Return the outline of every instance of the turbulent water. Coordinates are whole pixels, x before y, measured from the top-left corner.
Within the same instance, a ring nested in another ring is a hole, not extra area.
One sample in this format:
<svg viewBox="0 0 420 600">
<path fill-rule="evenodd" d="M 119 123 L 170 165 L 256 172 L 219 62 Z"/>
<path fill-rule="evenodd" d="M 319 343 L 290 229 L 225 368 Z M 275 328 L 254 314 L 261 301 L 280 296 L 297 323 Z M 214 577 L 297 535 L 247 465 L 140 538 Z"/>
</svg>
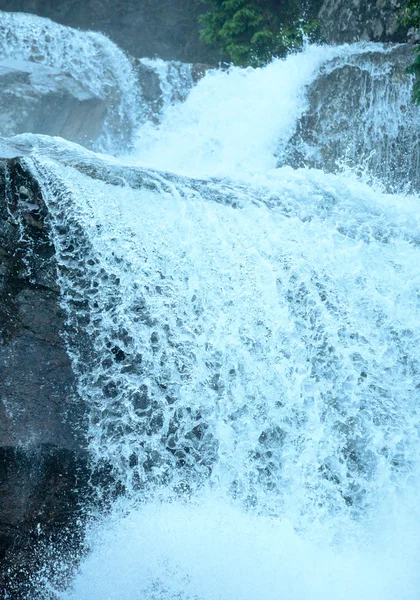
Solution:
<svg viewBox="0 0 420 600">
<path fill-rule="evenodd" d="M 211 70 L 186 96 L 167 90 L 160 124 L 150 120 L 138 126 L 132 154 L 112 158 L 89 152 L 67 142 L 38 136 L 20 136 L 15 142 L 33 150 L 27 163 L 40 181 L 50 212 L 64 306 L 68 312 L 67 342 L 82 395 L 90 406 L 89 440 L 94 459 L 112 464 L 114 475 L 127 490 L 106 519 L 94 522 L 87 536 L 91 549 L 69 591 L 59 593 L 63 600 L 413 600 L 420 596 L 419 458 L 420 262 L 420 213 L 418 195 L 386 194 L 379 184 L 369 186 L 353 173 L 330 174 L 314 169 L 275 168 L 307 106 L 307 87 L 330 60 L 350 61 L 363 52 L 388 52 L 382 46 L 313 47 L 262 69 Z M 168 71 L 157 61 L 155 67 L 169 86 Z"/>
</svg>

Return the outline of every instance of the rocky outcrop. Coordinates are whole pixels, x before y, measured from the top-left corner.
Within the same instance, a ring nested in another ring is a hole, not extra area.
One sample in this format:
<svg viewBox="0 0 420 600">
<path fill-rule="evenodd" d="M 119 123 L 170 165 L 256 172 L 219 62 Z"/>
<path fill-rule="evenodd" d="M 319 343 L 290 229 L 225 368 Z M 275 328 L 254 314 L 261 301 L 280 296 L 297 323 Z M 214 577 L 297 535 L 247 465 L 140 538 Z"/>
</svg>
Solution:
<svg viewBox="0 0 420 600">
<path fill-rule="evenodd" d="M 356 41 L 365 40 L 384 42 L 389 41 L 396 42 L 407 41 L 407 28 L 401 26 L 399 22 L 399 10 L 403 2 L 399 0 L 352 0 L 324 0 L 319 15 L 323 36 L 328 43 L 351 43 Z"/>
<path fill-rule="evenodd" d="M 420 190 L 420 108 L 411 102 L 411 80 L 406 71 L 412 60 L 412 47 L 408 45 L 399 45 L 384 51 L 355 54 L 347 59 L 338 58 L 324 65 L 320 75 L 309 88 L 307 95 L 308 109 L 299 121 L 295 132 L 281 156 L 280 165 L 289 164 L 296 168 L 304 166 L 318 168 L 330 172 L 336 172 L 348 167 L 364 175 L 376 177 L 391 190 L 407 189 Z"/>
<path fill-rule="evenodd" d="M 0 148 L 4 157 L 0 159 L 0 491 L 2 501 L 0 505 L 0 586 L 5 598 L 49 598 L 47 592 L 34 593 L 41 570 L 48 577 L 44 564 L 45 555 L 54 547 L 56 580 L 65 579 L 68 574 L 58 568 L 61 551 L 64 557 L 79 552 L 82 541 L 81 525 L 88 506 L 90 469 L 85 436 L 85 406 L 78 394 L 74 375 L 60 332 L 65 326 L 65 318 L 60 306 L 60 294 L 56 279 L 56 264 L 47 224 L 47 211 L 39 187 L 19 158 L 10 158 L 14 153 Z"/>
<path fill-rule="evenodd" d="M 101 133 L 107 113 L 106 103 L 86 89 L 70 75 L 43 64 L 20 60 L 5 59 L 0 61 L 0 136 L 10 136 L 27 132 L 58 136 L 90 147 Z"/>
</svg>

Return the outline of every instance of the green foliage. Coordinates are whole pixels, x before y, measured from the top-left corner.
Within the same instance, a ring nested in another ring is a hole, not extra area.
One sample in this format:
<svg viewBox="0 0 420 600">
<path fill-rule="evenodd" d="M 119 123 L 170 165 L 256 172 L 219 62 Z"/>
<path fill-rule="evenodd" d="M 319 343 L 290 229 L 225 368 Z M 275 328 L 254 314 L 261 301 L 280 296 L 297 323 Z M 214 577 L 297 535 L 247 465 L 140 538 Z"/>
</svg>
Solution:
<svg viewBox="0 0 420 600">
<path fill-rule="evenodd" d="M 317 34 L 318 25 L 316 21 L 302 22 L 302 0 L 285 0 L 281 2 L 274 0 L 204 0 L 209 6 L 210 10 L 200 18 L 201 30 L 200 34 L 203 40 L 219 49 L 222 56 L 239 66 L 260 66 L 268 63 L 275 57 L 284 57 L 290 50 L 299 49 L 306 38 L 314 39 Z"/>
<path fill-rule="evenodd" d="M 401 16 L 400 20 L 401 24 L 411 27 L 415 29 L 420 29 L 420 0 L 406 0 L 403 4 L 401 10 Z M 408 71 L 416 76 L 416 80 L 413 87 L 412 97 L 414 102 L 420 105 L 420 47 L 418 44 L 415 49 L 416 54 L 413 62 Z"/>
<path fill-rule="evenodd" d="M 401 16 L 400 20 L 401 24 L 418 29 L 420 28 L 420 0 L 407 0 L 402 4 L 401 11 Z"/>
</svg>

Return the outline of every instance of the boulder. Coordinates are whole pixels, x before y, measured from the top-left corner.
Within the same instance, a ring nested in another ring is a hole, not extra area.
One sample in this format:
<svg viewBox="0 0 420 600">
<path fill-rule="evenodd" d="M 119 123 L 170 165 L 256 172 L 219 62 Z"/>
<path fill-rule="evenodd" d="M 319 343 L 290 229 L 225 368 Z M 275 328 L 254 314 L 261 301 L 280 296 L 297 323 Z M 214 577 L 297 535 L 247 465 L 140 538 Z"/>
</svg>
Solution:
<svg viewBox="0 0 420 600">
<path fill-rule="evenodd" d="M 28 132 L 62 137 L 71 141 L 90 147 L 101 133 L 107 113 L 107 107 L 104 101 L 92 94 L 70 75 L 43 64 L 23 60 L 3 59 L 0 63 L 0 135 L 7 136 Z"/>
</svg>

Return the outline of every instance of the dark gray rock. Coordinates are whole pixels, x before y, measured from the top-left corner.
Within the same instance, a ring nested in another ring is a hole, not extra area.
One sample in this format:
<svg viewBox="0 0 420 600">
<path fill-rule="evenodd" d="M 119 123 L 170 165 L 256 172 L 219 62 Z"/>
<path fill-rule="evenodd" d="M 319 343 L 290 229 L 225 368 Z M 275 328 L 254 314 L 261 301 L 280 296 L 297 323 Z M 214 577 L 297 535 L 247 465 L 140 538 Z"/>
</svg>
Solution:
<svg viewBox="0 0 420 600">
<path fill-rule="evenodd" d="M 390 47 L 388 52 L 366 52 L 347 59 L 335 59 L 324 66 L 320 75 L 309 88 L 307 95 L 309 108 L 298 122 L 295 133 L 280 156 L 279 165 L 289 164 L 296 168 L 306 166 L 322 169 L 328 172 L 336 172 L 348 167 L 379 179 L 391 190 L 406 188 L 413 190 L 420 190 L 420 108 L 411 102 L 411 80 L 406 70 L 412 59 L 412 48 L 409 44 Z"/>
<path fill-rule="evenodd" d="M 350 43 L 362 40 L 389 42 L 402 42 L 407 40 L 407 29 L 399 24 L 399 16 L 398 12 L 403 2 L 399 0 L 346 0 L 324 0 L 319 15 L 323 35 L 328 43 Z"/>
<path fill-rule="evenodd" d="M 70 75 L 42 64 L 19 60 L 5 59 L 0 61 L 0 135 L 7 136 L 28 132 L 62 137 L 89 147 L 101 133 L 107 113 L 106 103 L 88 91 Z"/>
<path fill-rule="evenodd" d="M 90 483 L 91 471 L 86 439 L 86 407 L 77 392 L 75 377 L 60 333 L 65 327 L 65 318 L 59 304 L 60 294 L 56 280 L 56 263 L 47 223 L 47 211 L 38 184 L 27 171 L 19 158 L 1 158 L 0 163 L 0 493 L 0 586 L 5 598 L 49 598 L 47 591 L 35 592 L 41 572 L 47 577 L 54 578 L 45 562 L 54 547 L 55 558 L 80 555 L 83 538 L 82 526 L 92 493 Z M 63 582 L 70 575 L 69 569 L 54 574 L 55 580 Z M 9 156 L 14 151 L 10 148 L 3 153 Z"/>
</svg>

